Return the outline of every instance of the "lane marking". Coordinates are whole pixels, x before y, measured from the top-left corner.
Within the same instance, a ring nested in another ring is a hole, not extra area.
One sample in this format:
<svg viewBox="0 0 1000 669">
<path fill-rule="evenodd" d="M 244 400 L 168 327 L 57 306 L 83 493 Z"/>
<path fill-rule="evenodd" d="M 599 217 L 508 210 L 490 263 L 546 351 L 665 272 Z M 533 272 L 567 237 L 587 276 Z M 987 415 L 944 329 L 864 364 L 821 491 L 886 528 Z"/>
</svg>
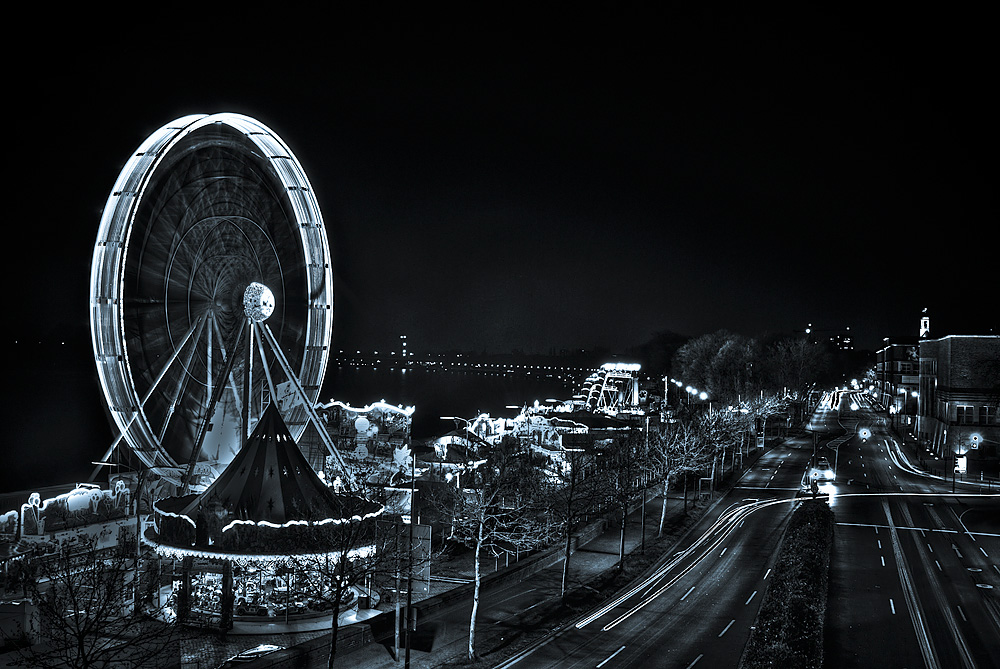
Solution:
<svg viewBox="0 0 1000 669">
<path fill-rule="evenodd" d="M 755 590 L 746 601 L 744 605 L 748 605 L 754 598 L 758 591 L 756 590 Z"/>
<path fill-rule="evenodd" d="M 735 622 L 735 619 L 732 619 L 726 626 L 718 635 L 719 638 L 721 638 Z"/>
<path fill-rule="evenodd" d="M 623 645 L 622 647 L 621 647 L 611 655 L 597 665 L 596 665 L 598 669 L 603 666 L 623 650 L 627 647 Z"/>
<path fill-rule="evenodd" d="M 687 596 L 696 588 L 693 586 L 681 597 L 680 601 L 682 601 L 687 598 Z"/>
<path fill-rule="evenodd" d="M 686 669 L 690 669 L 696 665 L 700 660 L 703 656 L 703 654 L 699 654 L 686 668 Z"/>
<path fill-rule="evenodd" d="M 894 603 L 892 598 L 890 598 L 889 601 L 892 613 L 894 616 L 896 613 Z"/>
</svg>

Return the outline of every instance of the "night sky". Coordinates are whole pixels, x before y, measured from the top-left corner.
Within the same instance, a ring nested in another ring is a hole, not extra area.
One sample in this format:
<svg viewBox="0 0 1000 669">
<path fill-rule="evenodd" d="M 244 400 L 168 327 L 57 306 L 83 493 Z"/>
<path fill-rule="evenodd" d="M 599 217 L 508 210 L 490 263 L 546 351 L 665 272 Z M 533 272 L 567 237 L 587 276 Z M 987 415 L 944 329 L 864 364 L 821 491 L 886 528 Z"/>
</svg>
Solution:
<svg viewBox="0 0 1000 669">
<path fill-rule="evenodd" d="M 921 308 L 978 331 L 996 322 L 995 54 L 984 16 L 785 15 L 780 22 L 727 14 L 696 17 L 674 14 L 538 27 L 531 34 L 436 26 L 357 26 L 302 14 L 292 29 L 260 15 L 247 20 L 165 15 L 116 37 L 50 25 L 27 42 L 5 45 L 8 193 L 6 284 L 15 304 L 7 338 L 18 341 L 22 402 L 44 403 L 56 394 L 25 342 L 68 343 L 93 377 L 87 309 L 90 263 L 102 208 L 126 159 L 152 131 L 183 114 L 228 111 L 252 115 L 273 129 L 292 148 L 314 186 L 329 233 L 335 272 L 335 349 L 389 349 L 406 333 L 411 351 L 482 350 L 501 352 L 603 347 L 620 352 L 666 330 L 693 336 L 724 328 L 745 334 L 850 327 L 859 347 L 876 348 L 886 336 L 915 335 Z M 16 422 L 19 409 L 8 401 L 4 420 Z"/>
<path fill-rule="evenodd" d="M 605 26 L 606 34 L 492 36 L 448 29 L 320 30 L 295 41 L 221 39 L 212 23 L 146 42 L 59 38 L 49 46 L 64 57 L 15 68 L 17 164 L 28 167 L 28 178 L 8 185 L 26 190 L 22 223 L 45 251 L 29 270 L 33 316 L 17 327 L 43 329 L 85 323 L 90 258 L 102 207 L 124 161 L 150 132 L 185 113 L 228 111 L 249 114 L 270 126 L 294 151 L 313 184 L 328 228 L 335 268 L 335 349 L 385 349 L 406 333 L 412 351 L 589 348 L 625 349 L 665 329 L 692 336 L 724 328 L 747 334 L 849 326 L 861 346 L 876 347 L 886 335 L 914 334 L 922 307 L 939 313 L 986 307 L 991 265 L 987 230 L 996 225 L 995 172 L 985 165 L 996 143 L 990 60 L 973 18 L 790 17 L 780 23 L 719 16 L 667 20 L 634 33 Z"/>
</svg>

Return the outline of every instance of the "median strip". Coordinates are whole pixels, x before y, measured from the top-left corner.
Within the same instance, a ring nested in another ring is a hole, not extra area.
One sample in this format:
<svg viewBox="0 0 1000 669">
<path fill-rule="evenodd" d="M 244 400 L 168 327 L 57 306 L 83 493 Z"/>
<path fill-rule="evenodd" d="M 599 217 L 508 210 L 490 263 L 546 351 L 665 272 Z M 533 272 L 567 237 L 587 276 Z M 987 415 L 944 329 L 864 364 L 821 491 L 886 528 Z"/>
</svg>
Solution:
<svg viewBox="0 0 1000 669">
<path fill-rule="evenodd" d="M 761 669 L 778 666 L 785 668 L 820 668 L 823 660 L 823 635 L 830 556 L 833 539 L 833 512 L 824 501 L 809 501 L 800 505 L 793 514 L 781 543 L 770 583 L 767 588 L 741 664 L 742 669 Z"/>
</svg>

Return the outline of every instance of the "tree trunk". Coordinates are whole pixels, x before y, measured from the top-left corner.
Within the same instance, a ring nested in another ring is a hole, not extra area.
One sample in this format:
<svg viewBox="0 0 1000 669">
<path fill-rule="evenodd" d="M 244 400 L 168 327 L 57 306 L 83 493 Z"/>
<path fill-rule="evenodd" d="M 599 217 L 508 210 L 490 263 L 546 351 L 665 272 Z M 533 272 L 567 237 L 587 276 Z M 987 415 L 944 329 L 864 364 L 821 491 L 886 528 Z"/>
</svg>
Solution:
<svg viewBox="0 0 1000 669">
<path fill-rule="evenodd" d="M 476 659 L 475 644 L 476 622 L 479 602 L 480 598 L 481 580 L 481 575 L 480 556 L 483 539 L 483 534 L 484 530 L 482 521 L 480 523 L 478 529 L 475 551 L 474 562 L 474 588 L 472 606 L 472 610 L 469 629 L 468 652 L 468 658 L 471 662 Z"/>
<path fill-rule="evenodd" d="M 619 568 L 623 570 L 624 568 L 625 554 L 625 536 L 627 524 L 628 504 L 624 503 L 622 510 L 622 516 L 620 532 Z"/>
<path fill-rule="evenodd" d="M 667 507 L 667 500 L 669 488 L 669 477 L 663 482 L 663 495 L 661 507 L 661 512 L 658 533 L 658 537 L 662 536 Z"/>
<path fill-rule="evenodd" d="M 565 597 L 568 585 L 568 580 L 570 560 L 572 549 L 572 530 L 567 530 L 566 544 L 565 545 L 564 561 L 562 573 L 560 597 Z"/>
<path fill-rule="evenodd" d="M 330 651 L 328 661 L 328 669 L 333 669 L 337 648 L 337 640 L 339 629 L 339 605 L 343 593 L 344 573 L 346 570 L 346 556 L 342 554 L 339 560 L 337 569 L 342 573 L 338 574 L 334 571 L 333 596 L 333 608 L 331 630 L 331 634 Z"/>
</svg>

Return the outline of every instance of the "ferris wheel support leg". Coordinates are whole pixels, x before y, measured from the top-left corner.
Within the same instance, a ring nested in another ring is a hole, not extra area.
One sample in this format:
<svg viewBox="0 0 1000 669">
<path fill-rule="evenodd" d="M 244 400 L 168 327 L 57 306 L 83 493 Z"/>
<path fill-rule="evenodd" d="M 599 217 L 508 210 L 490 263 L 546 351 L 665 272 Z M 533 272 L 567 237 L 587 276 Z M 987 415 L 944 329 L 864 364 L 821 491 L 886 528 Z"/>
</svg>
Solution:
<svg viewBox="0 0 1000 669">
<path fill-rule="evenodd" d="M 186 473 L 182 481 L 182 495 L 187 494 L 193 472 L 205 440 L 208 425 L 215 410 L 217 404 L 225 388 L 221 383 L 215 389 L 208 405 L 205 418 L 201 423 Z M 238 356 L 236 352 L 243 337 L 243 333 L 246 328 L 246 321 L 242 321 L 241 325 L 234 338 L 234 345 L 230 348 L 233 352 L 226 361 L 225 375 L 229 375 Z"/>
<path fill-rule="evenodd" d="M 311 402 L 306 395 L 272 333 L 266 323 L 262 323 L 260 328 L 283 370 L 291 382 L 293 387 L 328 451 L 335 459 L 347 479 L 349 488 L 354 488 L 354 478 L 325 427 L 319 419 Z"/>
<path fill-rule="evenodd" d="M 252 373 L 253 353 L 254 346 L 253 342 L 255 329 L 253 321 L 249 321 L 250 326 L 247 330 L 247 342 L 246 355 L 244 367 L 244 378 L 243 389 L 244 395 L 242 417 L 242 422 L 240 436 L 240 450 L 246 445 L 250 431 L 251 395 L 253 377 Z"/>
<path fill-rule="evenodd" d="M 220 383 L 224 383 L 227 378 L 231 388 L 237 412 L 242 416 L 242 399 L 236 385 L 234 378 L 230 370 L 227 376 L 226 374 Z M 216 320 L 213 315 L 212 323 L 216 336 L 219 340 L 221 352 L 223 357 L 223 361 L 227 360 L 228 354 L 225 345 L 223 336 Z"/>
<path fill-rule="evenodd" d="M 256 339 L 262 368 L 267 382 L 272 402 L 274 402 L 277 395 L 275 386 L 266 360 L 262 337 L 258 336 Z"/>
<path fill-rule="evenodd" d="M 175 387 L 171 396 L 171 401 L 158 434 L 158 442 L 163 443 L 168 428 L 171 420 L 175 412 L 177 404 L 191 377 L 189 374 L 184 374 L 179 377 Z M 197 344 L 201 336 L 200 332 L 198 339 L 185 356 L 184 365 L 185 369 L 190 369 L 192 361 L 197 350 Z M 208 319 L 212 317 L 210 315 L 206 318 L 205 327 L 208 327 Z"/>
<path fill-rule="evenodd" d="M 126 426 L 122 429 L 100 460 L 104 462 L 109 458 L 130 428 L 137 417 L 179 355 L 197 328 L 200 340 L 201 328 L 204 324 L 204 315 L 195 321 L 162 369 L 130 418 Z M 101 469 L 101 465 L 97 465 L 88 481 L 93 482 Z"/>
</svg>

